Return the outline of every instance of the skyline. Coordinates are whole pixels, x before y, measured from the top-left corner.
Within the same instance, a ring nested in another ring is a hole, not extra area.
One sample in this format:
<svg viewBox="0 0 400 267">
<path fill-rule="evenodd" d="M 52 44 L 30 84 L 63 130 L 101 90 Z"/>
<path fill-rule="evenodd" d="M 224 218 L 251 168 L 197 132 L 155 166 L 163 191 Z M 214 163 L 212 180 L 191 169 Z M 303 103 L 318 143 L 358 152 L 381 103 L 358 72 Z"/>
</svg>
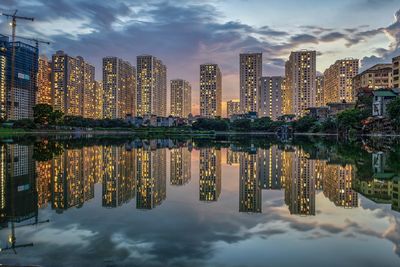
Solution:
<svg viewBox="0 0 400 267">
<path fill-rule="evenodd" d="M 394 21 L 393 16 L 397 8 L 395 1 L 356 0 L 349 4 L 344 1 L 331 1 L 320 4 L 316 1 L 288 2 L 283 10 L 282 3 L 263 3 L 259 1 L 236 1 L 231 6 L 225 1 L 208 1 L 198 5 L 195 1 L 168 1 L 136 1 L 135 5 L 127 1 L 120 1 L 115 4 L 79 2 L 80 1 L 58 1 L 57 5 L 40 0 L 26 2 L 9 0 L 0 4 L 1 12 L 19 7 L 21 15 L 35 16 L 35 22 L 31 23 L 19 22 L 16 33 L 21 36 L 38 36 L 53 42 L 49 47 L 41 46 L 41 52 L 49 57 L 58 50 L 62 50 L 74 57 L 80 55 L 89 63 L 96 67 L 96 79 L 101 80 L 101 58 L 108 56 L 117 56 L 135 65 L 137 55 L 150 54 L 161 59 L 168 67 L 167 81 L 178 78 L 188 80 L 193 87 L 193 114 L 199 114 L 199 79 L 198 74 L 200 64 L 211 62 L 221 66 L 223 85 L 223 115 L 226 111 L 225 101 L 239 98 L 239 54 L 250 51 L 255 52 L 263 52 L 263 76 L 283 75 L 284 63 L 292 50 L 313 49 L 318 50 L 317 69 L 321 73 L 338 59 L 349 57 L 361 59 L 362 70 L 378 62 L 389 62 L 391 57 L 400 54 L 400 11 Z M 10 29 L 4 18 L 0 18 L 0 32 L 10 33 Z M 312 6 L 314 16 L 309 16 L 306 11 Z M 293 14 L 295 10 L 304 10 L 304 15 Z M 265 17 L 261 11 L 265 9 Z M 356 9 L 358 13 L 351 13 Z"/>
</svg>

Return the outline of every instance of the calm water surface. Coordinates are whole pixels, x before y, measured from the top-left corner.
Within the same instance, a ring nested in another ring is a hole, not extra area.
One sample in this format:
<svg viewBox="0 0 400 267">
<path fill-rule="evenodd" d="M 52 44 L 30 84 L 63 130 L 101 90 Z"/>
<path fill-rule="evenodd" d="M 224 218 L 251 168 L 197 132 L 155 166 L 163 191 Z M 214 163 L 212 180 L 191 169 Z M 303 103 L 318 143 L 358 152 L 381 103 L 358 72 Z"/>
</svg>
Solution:
<svg viewBox="0 0 400 267">
<path fill-rule="evenodd" d="M 0 263 L 51 266 L 372 266 L 400 266 L 400 148 L 398 140 L 367 140 L 343 143 L 324 139 L 296 139 L 283 142 L 269 138 L 223 139 L 219 140 L 203 139 L 178 140 L 166 139 L 78 139 L 37 137 L 1 141 L 0 149 Z"/>
</svg>

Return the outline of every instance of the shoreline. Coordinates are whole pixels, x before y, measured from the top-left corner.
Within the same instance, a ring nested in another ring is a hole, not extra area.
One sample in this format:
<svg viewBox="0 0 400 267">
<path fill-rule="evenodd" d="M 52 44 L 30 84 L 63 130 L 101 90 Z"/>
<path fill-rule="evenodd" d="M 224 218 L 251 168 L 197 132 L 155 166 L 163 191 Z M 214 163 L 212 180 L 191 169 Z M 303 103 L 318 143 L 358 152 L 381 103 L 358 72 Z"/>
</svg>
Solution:
<svg viewBox="0 0 400 267">
<path fill-rule="evenodd" d="M 0 136 L 10 136 L 33 135 L 43 136 L 50 135 L 153 135 L 186 136 L 184 135 L 193 136 L 263 136 L 261 135 L 269 136 L 273 135 L 276 136 L 276 132 L 247 132 L 225 131 L 208 131 L 200 132 L 181 131 L 183 132 L 175 131 L 177 132 L 171 131 L 155 131 L 151 129 L 147 131 L 143 130 L 138 131 L 132 130 L 65 130 L 61 130 L 25 131 L 17 130 L 14 132 L 12 131 L 0 132 Z M 338 136 L 338 133 L 296 133 L 298 132 L 292 134 L 292 136 Z M 365 134 L 361 135 L 355 135 L 361 137 L 400 137 L 400 134 Z"/>
</svg>

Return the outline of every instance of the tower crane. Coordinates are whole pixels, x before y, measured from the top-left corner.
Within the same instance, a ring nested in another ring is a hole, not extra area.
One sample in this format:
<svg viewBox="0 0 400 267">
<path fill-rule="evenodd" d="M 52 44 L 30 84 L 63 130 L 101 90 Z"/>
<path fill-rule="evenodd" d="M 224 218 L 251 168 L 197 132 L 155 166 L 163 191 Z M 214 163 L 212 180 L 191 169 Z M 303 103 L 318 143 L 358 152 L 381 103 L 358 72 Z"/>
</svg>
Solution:
<svg viewBox="0 0 400 267">
<path fill-rule="evenodd" d="M 15 10 L 12 14 L 2 13 L 0 13 L 0 15 L 4 16 L 8 18 L 11 18 L 12 34 L 12 46 L 11 71 L 10 98 L 11 102 L 10 113 L 10 118 L 14 118 L 14 84 L 15 76 L 14 78 L 15 72 L 15 41 L 16 35 L 15 37 L 16 32 L 17 20 L 23 20 L 34 21 L 34 18 L 29 17 L 19 16 L 16 15 L 18 11 L 19 10 Z"/>
</svg>

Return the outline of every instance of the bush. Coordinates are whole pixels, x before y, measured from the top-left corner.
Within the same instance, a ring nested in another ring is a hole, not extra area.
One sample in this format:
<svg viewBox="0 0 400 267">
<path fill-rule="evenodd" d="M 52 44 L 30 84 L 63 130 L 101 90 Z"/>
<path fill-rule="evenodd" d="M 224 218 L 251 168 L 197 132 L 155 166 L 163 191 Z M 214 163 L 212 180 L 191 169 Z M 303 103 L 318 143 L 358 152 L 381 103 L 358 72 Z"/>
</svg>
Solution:
<svg viewBox="0 0 400 267">
<path fill-rule="evenodd" d="M 297 132 L 309 132 L 316 122 L 317 120 L 313 118 L 310 116 L 304 116 L 295 122 L 293 126 L 294 126 L 294 130 Z"/>
<path fill-rule="evenodd" d="M 13 128 L 32 129 L 36 129 L 36 125 L 33 120 L 29 119 L 20 119 L 22 120 L 15 121 L 13 125 Z"/>
<path fill-rule="evenodd" d="M 251 120 L 247 119 L 240 119 L 233 121 L 231 124 L 231 128 L 235 130 L 244 131 L 250 131 L 251 129 Z"/>
<path fill-rule="evenodd" d="M 214 119 L 200 118 L 195 122 L 193 123 L 192 128 L 194 130 L 203 130 L 212 131 L 210 130 L 219 131 L 226 131 L 229 129 L 229 125 L 227 121 L 222 119 Z"/>
<path fill-rule="evenodd" d="M 400 129 L 400 97 L 397 97 L 396 99 L 392 101 L 388 104 L 387 111 L 391 120 L 393 120 L 394 125 L 396 129 Z"/>
</svg>

